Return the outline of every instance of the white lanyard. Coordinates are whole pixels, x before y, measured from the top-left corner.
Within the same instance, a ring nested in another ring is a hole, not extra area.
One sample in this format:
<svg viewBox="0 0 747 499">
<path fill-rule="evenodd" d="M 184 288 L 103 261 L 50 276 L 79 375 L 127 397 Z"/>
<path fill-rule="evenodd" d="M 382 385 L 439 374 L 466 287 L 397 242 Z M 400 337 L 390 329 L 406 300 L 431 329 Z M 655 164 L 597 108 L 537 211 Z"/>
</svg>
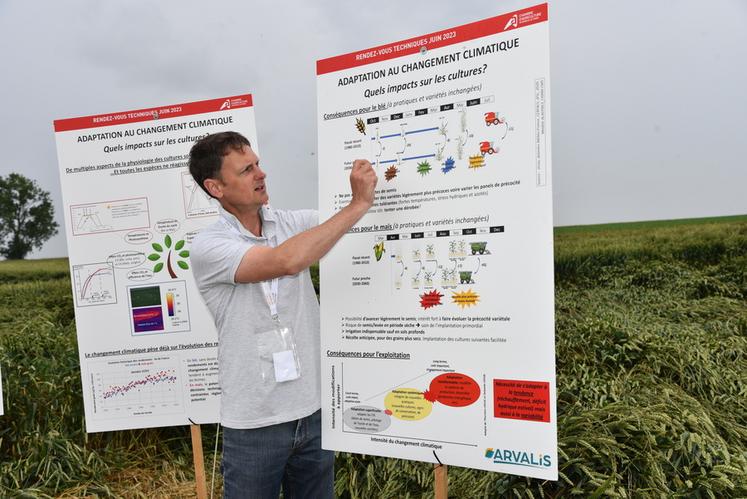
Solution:
<svg viewBox="0 0 747 499">
<path fill-rule="evenodd" d="M 270 309 L 271 315 L 273 320 L 278 321 L 278 278 L 275 278 L 270 281 L 270 285 L 267 281 L 262 281 L 261 284 L 265 299 Z"/>
<path fill-rule="evenodd" d="M 272 320 L 279 321 L 278 310 L 278 278 L 273 278 L 268 285 L 268 281 L 262 281 L 261 284 L 265 299 L 270 309 Z M 237 224 L 235 225 L 228 221 L 225 216 L 222 223 L 226 224 L 240 235 L 244 235 Z M 239 223 L 237 218 L 235 222 Z M 267 240 L 268 244 L 269 246 L 269 240 Z"/>
</svg>

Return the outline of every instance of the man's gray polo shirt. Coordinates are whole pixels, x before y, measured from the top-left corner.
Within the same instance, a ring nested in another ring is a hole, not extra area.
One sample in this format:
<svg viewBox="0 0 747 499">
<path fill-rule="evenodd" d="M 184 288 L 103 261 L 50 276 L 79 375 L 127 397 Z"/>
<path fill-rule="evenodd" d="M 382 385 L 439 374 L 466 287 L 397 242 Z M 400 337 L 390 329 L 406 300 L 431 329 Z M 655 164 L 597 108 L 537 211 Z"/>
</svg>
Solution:
<svg viewBox="0 0 747 499">
<path fill-rule="evenodd" d="M 260 283 L 240 284 L 234 283 L 234 275 L 244 254 L 253 245 L 277 246 L 294 235 L 317 225 L 319 216 L 315 210 L 283 211 L 264 206 L 260 211 L 262 219 L 262 237 L 255 236 L 245 229 L 234 216 L 221 208 L 219 221 L 199 232 L 192 243 L 190 258 L 198 288 L 214 318 L 218 332 L 218 355 L 221 391 L 221 423 L 226 427 L 238 429 L 262 427 L 298 419 L 310 415 L 320 408 L 320 342 L 319 307 L 308 269 L 298 274 L 280 278 L 278 285 L 278 310 L 280 321 L 293 329 L 301 368 L 301 378 L 281 383 L 261 380 L 256 335 L 273 329 L 274 323 Z"/>
</svg>

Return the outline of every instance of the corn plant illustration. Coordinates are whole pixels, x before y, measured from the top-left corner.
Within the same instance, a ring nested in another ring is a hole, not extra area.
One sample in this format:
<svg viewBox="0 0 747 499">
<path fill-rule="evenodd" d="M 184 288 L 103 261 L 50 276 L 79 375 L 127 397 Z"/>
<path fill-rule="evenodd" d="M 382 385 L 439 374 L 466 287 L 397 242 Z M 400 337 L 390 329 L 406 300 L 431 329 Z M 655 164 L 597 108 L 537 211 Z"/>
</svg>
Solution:
<svg viewBox="0 0 747 499">
<path fill-rule="evenodd" d="M 373 247 L 375 255 L 376 261 L 380 261 L 385 251 L 384 242 L 382 241 L 378 243 Z"/>
<path fill-rule="evenodd" d="M 147 258 L 156 263 L 153 268 L 154 273 L 160 272 L 164 267 L 164 262 L 160 261 L 166 251 L 165 260 L 165 266 L 171 278 L 176 279 L 177 275 L 172 264 L 172 260 L 179 267 L 185 270 L 189 269 L 188 263 L 182 259 L 189 258 L 189 251 L 183 248 L 185 244 L 185 240 L 179 240 L 172 246 L 172 239 L 169 235 L 165 235 L 163 244 L 157 243 L 152 243 L 152 248 L 156 251 L 150 254 Z"/>
</svg>

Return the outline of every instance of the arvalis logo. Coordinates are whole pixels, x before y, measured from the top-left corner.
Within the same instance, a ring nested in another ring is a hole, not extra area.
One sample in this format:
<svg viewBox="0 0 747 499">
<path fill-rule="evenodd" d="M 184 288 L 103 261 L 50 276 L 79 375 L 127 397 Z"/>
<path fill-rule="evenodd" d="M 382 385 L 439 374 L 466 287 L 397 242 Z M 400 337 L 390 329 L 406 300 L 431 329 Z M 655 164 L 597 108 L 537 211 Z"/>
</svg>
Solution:
<svg viewBox="0 0 747 499">
<path fill-rule="evenodd" d="M 231 104 L 229 100 L 227 99 L 226 99 L 221 106 L 219 110 L 229 109 L 231 108 Z"/>
<path fill-rule="evenodd" d="M 503 464 L 541 468 L 549 468 L 552 464 L 551 455 L 537 454 L 530 452 L 496 448 L 486 448 L 484 458 L 491 459 L 494 464 Z"/>
</svg>

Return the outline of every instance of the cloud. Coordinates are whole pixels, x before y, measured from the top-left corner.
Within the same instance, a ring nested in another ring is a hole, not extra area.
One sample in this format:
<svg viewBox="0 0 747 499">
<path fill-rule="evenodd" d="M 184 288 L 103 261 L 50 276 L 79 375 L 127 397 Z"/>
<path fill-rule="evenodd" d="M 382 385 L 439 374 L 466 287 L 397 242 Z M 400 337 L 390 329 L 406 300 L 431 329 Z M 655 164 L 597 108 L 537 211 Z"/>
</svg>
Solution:
<svg viewBox="0 0 747 499">
<path fill-rule="evenodd" d="M 1 175 L 17 170 L 35 179 L 53 195 L 60 225 L 63 210 L 51 122 L 55 119 L 191 101 L 249 92 L 255 96 L 260 152 L 268 168 L 273 204 L 293 208 L 317 205 L 316 60 L 420 35 L 511 11 L 528 4 L 519 1 L 462 3 L 443 0 L 369 3 L 332 1 L 250 2 L 147 1 L 101 2 L 86 0 L 41 3 L 12 0 L 0 2 L 0 71 L 0 104 L 3 118 Z M 747 142 L 741 138 L 741 109 L 747 109 L 747 68 L 735 62 L 747 60 L 747 9 L 741 0 L 721 0 L 709 5 L 709 14 L 703 11 L 702 2 L 654 3 L 639 1 L 603 5 L 588 1 L 550 3 L 555 224 L 578 224 L 622 220 L 701 216 L 747 212 L 745 197 L 738 187 L 747 184 Z M 66 254 L 64 236 L 58 236 L 39 254 L 53 256 Z"/>
</svg>

